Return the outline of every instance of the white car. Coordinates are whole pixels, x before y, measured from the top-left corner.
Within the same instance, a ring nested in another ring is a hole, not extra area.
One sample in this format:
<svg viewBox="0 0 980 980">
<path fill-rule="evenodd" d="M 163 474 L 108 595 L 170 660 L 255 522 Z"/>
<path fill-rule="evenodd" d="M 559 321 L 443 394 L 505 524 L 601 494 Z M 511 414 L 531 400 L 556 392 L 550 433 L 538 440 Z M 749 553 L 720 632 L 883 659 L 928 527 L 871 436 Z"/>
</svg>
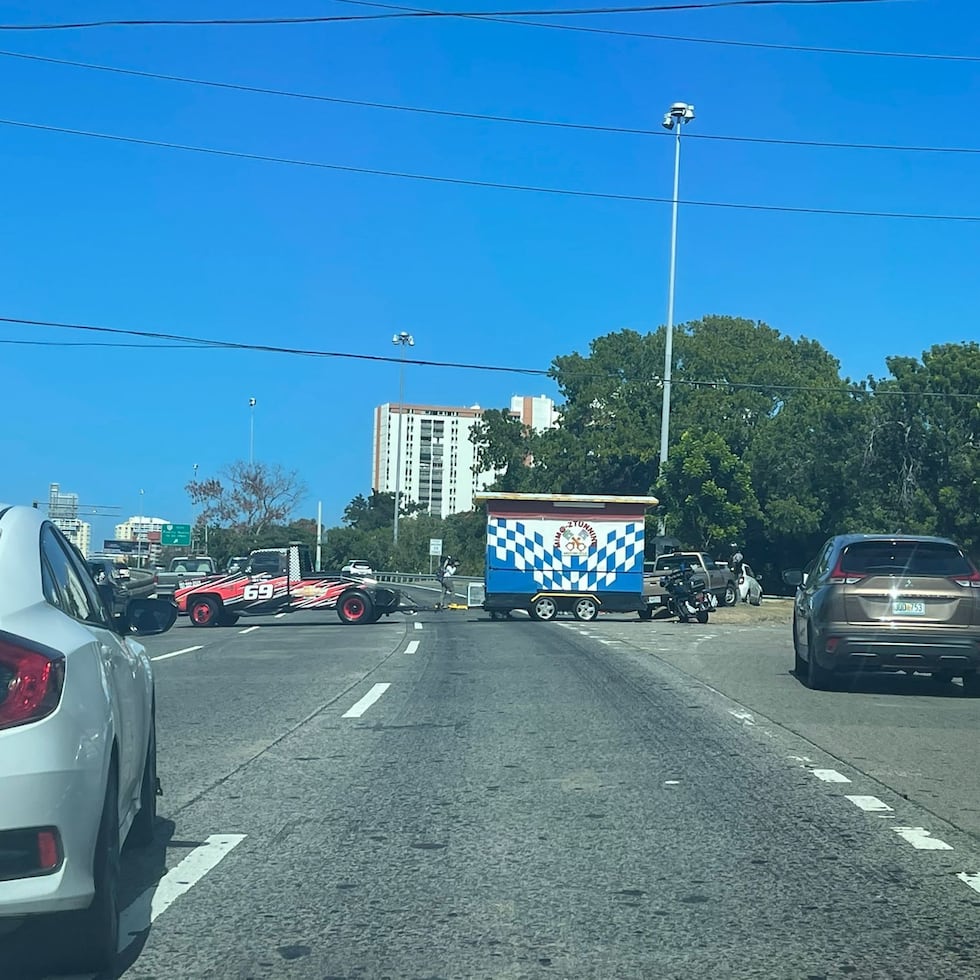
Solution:
<svg viewBox="0 0 980 980">
<path fill-rule="evenodd" d="M 341 568 L 342 574 L 360 577 L 373 575 L 373 570 L 368 562 L 361 560 L 351 560 Z"/>
<path fill-rule="evenodd" d="M 40 916 L 59 913 L 52 941 L 60 954 L 57 968 L 71 972 L 98 972 L 111 968 L 117 953 L 119 853 L 125 841 L 148 844 L 153 838 L 157 790 L 153 675 L 145 649 L 131 636 L 166 632 L 177 618 L 173 603 L 150 599 L 133 600 L 124 616 L 113 617 L 80 554 L 37 509 L 0 504 L 0 939 L 16 943 L 18 927 Z"/>
</svg>

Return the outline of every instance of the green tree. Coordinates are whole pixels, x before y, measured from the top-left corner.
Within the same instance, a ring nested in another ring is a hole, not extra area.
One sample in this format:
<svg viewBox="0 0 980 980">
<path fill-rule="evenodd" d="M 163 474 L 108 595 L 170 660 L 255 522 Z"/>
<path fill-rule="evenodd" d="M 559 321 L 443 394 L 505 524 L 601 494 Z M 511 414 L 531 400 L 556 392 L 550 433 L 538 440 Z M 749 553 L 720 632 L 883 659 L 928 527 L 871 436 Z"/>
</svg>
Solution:
<svg viewBox="0 0 980 980">
<path fill-rule="evenodd" d="M 722 437 L 714 432 L 688 432 L 682 434 L 678 444 L 669 456 L 656 492 L 667 513 L 671 515 L 671 533 L 693 548 L 717 551 L 733 540 L 744 540 L 747 529 L 761 517 L 748 466 L 730 450 Z"/>
</svg>

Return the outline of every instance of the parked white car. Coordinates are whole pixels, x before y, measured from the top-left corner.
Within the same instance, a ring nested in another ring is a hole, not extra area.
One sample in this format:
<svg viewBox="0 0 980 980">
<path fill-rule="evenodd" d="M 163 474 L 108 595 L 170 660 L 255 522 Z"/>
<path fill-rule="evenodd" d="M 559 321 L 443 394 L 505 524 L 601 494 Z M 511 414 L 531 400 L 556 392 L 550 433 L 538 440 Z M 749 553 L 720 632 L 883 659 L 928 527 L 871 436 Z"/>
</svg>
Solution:
<svg viewBox="0 0 980 980">
<path fill-rule="evenodd" d="M 98 972 L 111 968 L 117 954 L 119 853 L 125 841 L 148 844 L 153 838 L 157 790 L 153 675 L 145 649 L 133 636 L 166 632 L 177 619 L 174 604 L 156 599 L 135 599 L 123 615 L 113 617 L 80 554 L 37 509 L 0 504 L 0 938 L 15 939 L 18 926 L 41 915 L 60 914 L 50 945 L 64 954 L 56 968 L 70 972 Z"/>
</svg>

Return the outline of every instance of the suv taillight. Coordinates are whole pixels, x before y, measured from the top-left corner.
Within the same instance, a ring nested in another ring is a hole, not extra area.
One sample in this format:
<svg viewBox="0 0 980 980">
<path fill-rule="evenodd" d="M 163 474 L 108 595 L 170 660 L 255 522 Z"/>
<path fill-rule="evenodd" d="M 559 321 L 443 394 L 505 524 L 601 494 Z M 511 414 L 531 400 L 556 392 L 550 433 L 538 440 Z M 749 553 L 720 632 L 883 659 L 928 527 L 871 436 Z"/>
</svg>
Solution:
<svg viewBox="0 0 980 980">
<path fill-rule="evenodd" d="M 973 570 L 969 575 L 965 575 L 950 576 L 950 580 L 963 587 L 970 587 L 980 589 L 980 572 Z"/>
<path fill-rule="evenodd" d="M 856 584 L 862 580 L 865 576 L 861 575 L 844 573 L 841 567 L 841 558 L 839 558 L 829 576 L 828 581 L 831 584 L 843 584 L 847 585 Z"/>
<path fill-rule="evenodd" d="M 0 634 L 0 731 L 39 720 L 52 713 L 59 704 L 64 680 L 64 657 L 59 653 L 28 645 L 21 640 L 7 634 Z"/>
</svg>

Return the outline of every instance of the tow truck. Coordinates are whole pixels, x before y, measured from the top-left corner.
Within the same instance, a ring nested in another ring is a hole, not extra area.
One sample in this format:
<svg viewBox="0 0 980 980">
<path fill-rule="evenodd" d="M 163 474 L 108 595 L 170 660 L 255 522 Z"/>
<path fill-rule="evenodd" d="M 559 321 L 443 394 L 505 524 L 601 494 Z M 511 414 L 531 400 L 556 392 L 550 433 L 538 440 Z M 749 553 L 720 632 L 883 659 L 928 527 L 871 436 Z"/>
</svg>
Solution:
<svg viewBox="0 0 980 980">
<path fill-rule="evenodd" d="M 302 545 L 252 551 L 245 568 L 240 571 L 184 585 L 175 591 L 174 600 L 181 615 L 187 615 L 194 627 L 234 626 L 241 615 L 266 615 L 314 609 L 336 609 L 339 619 L 346 624 L 376 623 L 382 616 L 414 608 L 401 605 L 401 593 L 369 579 L 337 573 L 313 572 L 309 549 Z"/>
</svg>

